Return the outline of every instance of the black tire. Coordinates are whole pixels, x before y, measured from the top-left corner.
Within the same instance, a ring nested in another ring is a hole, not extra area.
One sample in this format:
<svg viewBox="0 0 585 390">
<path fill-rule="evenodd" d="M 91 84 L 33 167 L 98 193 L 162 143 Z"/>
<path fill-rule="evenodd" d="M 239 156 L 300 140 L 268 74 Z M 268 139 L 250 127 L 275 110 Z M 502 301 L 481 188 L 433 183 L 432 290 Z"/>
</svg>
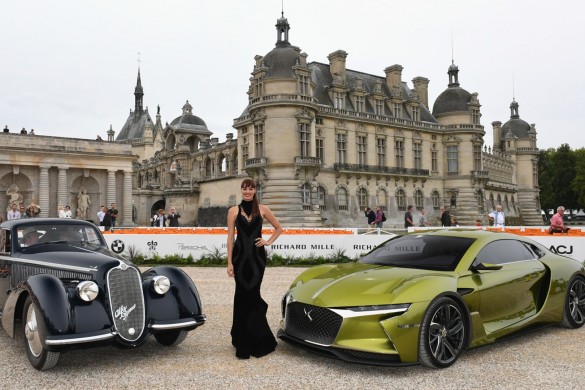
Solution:
<svg viewBox="0 0 585 390">
<path fill-rule="evenodd" d="M 579 328 L 585 324 L 585 279 L 581 277 L 574 277 L 569 283 L 566 296 L 561 324 L 563 327 L 570 328 Z"/>
<path fill-rule="evenodd" d="M 176 346 L 183 342 L 187 336 L 188 332 L 184 330 L 176 330 L 172 331 L 169 331 L 161 333 L 155 333 L 154 336 L 158 343 L 165 346 Z"/>
<path fill-rule="evenodd" d="M 426 366 L 433 368 L 444 368 L 448 367 L 454 363 L 460 355 L 465 346 L 465 342 L 468 329 L 464 315 L 464 311 L 461 308 L 453 299 L 446 297 L 441 297 L 430 304 L 424 316 L 421 326 L 419 337 L 419 361 Z"/>
<path fill-rule="evenodd" d="M 41 313 L 30 297 L 26 299 L 24 306 L 22 324 L 24 336 L 24 344 L 27 357 L 31 365 L 38 370 L 42 371 L 52 369 L 58 362 L 60 353 L 48 351 L 42 338 L 45 333 L 45 323 Z"/>
</svg>

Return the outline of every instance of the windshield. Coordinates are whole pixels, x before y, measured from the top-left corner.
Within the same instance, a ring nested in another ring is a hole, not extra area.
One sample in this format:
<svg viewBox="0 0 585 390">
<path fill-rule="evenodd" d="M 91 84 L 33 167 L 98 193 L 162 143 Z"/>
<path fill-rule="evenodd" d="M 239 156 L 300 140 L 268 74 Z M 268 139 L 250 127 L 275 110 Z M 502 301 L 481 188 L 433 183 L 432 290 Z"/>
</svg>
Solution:
<svg viewBox="0 0 585 390">
<path fill-rule="evenodd" d="M 392 239 L 379 246 L 360 260 L 360 263 L 423 269 L 453 271 L 467 250 L 475 240 L 471 238 L 438 236 L 430 235 L 404 235 Z"/>
<path fill-rule="evenodd" d="M 101 245 L 103 244 L 99 231 L 95 227 L 88 225 L 73 225 L 75 224 L 59 225 L 37 224 L 35 225 L 27 225 L 18 227 L 16 231 L 18 243 L 19 247 L 23 248 L 43 244 L 59 242 L 70 243 L 87 243 Z"/>
</svg>

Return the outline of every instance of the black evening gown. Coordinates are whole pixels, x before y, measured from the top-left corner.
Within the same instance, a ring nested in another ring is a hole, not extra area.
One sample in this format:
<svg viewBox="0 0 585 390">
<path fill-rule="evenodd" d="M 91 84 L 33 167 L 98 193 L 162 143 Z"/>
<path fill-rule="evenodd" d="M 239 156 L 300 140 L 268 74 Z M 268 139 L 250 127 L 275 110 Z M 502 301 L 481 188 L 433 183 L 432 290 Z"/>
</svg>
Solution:
<svg viewBox="0 0 585 390">
<path fill-rule="evenodd" d="M 258 215 L 253 217 L 249 222 L 243 214 L 241 206 L 239 206 L 239 212 L 235 223 L 237 231 L 237 236 L 234 244 L 232 260 L 236 286 L 234 298 L 233 323 L 231 331 L 232 343 L 236 349 L 236 356 L 240 358 L 259 357 L 266 355 L 274 351 L 277 344 L 276 340 L 268 324 L 266 316 L 268 305 L 261 297 L 260 290 L 266 263 L 266 255 L 265 248 L 255 246 L 255 239 L 261 237 L 262 223 L 262 217 Z"/>
</svg>

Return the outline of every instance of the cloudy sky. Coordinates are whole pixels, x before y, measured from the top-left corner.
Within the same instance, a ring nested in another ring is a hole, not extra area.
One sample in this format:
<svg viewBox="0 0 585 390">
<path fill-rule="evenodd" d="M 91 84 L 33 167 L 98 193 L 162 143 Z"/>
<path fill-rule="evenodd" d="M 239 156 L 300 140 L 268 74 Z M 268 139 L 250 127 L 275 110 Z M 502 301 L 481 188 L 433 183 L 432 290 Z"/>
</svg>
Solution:
<svg viewBox="0 0 585 390">
<path fill-rule="evenodd" d="M 110 126 L 118 133 L 134 105 L 134 89 L 139 64 L 145 93 L 144 102 L 153 117 L 160 104 L 163 123 L 170 122 L 181 113 L 181 108 L 187 99 L 193 105 L 195 114 L 205 120 L 210 130 L 223 142 L 227 133 L 235 131 L 231 126 L 247 104 L 247 91 L 255 55 L 266 55 L 276 43 L 275 23 L 282 9 L 282 0 L 107 0 L 93 1 L 67 0 L 3 1 L 0 17 L 0 126 L 8 125 L 11 131 L 34 128 L 37 134 L 94 139 L 99 133 L 104 139 Z M 326 63 L 328 54 L 339 49 L 348 52 L 347 69 L 384 76 L 384 68 L 397 63 L 404 67 L 402 77 L 412 87 L 412 79 L 417 76 L 428 77 L 430 106 L 448 84 L 447 69 L 453 57 L 460 70 L 459 81 L 466 90 L 479 93 L 486 143 L 492 145 L 492 121 L 508 121 L 513 97 L 518 101 L 520 117 L 529 123 L 536 123 L 540 148 L 556 148 L 568 142 L 574 150 L 583 147 L 581 107 L 585 101 L 584 4 L 581 0 L 413 0 L 403 1 L 381 0 L 284 0 L 284 14 L 291 26 L 289 41 L 308 54 L 308 60 Z"/>
</svg>

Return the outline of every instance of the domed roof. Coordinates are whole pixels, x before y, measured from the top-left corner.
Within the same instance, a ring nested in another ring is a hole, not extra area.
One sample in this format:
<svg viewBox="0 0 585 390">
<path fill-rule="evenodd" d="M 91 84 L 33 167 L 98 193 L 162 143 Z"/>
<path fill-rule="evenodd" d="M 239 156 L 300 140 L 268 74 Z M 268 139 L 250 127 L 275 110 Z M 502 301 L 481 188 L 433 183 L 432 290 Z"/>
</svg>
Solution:
<svg viewBox="0 0 585 390">
<path fill-rule="evenodd" d="M 208 129 L 204 120 L 197 116 L 192 114 L 192 107 L 187 99 L 186 104 L 182 107 L 183 114 L 175 119 L 171 122 L 171 126 L 177 130 L 181 130 L 194 131 L 200 132 L 211 133 Z"/>
<path fill-rule="evenodd" d="M 294 78 L 295 74 L 293 68 L 297 63 L 300 52 L 300 50 L 286 42 L 281 42 L 276 45 L 276 47 L 264 56 L 263 60 L 264 64 L 268 69 L 266 76 L 266 78 Z"/>
<path fill-rule="evenodd" d="M 530 137 L 531 126 L 525 121 L 519 118 L 518 109 L 519 105 L 514 99 L 510 106 L 511 112 L 510 120 L 509 120 L 502 126 L 500 131 L 501 139 L 505 139 L 509 133 L 517 138 L 522 139 L 526 139 Z"/>
<path fill-rule="evenodd" d="M 471 101 L 472 97 L 471 93 L 460 87 L 449 87 L 437 97 L 433 106 L 432 114 L 436 117 L 437 116 L 445 113 L 454 112 L 469 111 L 468 103 Z"/>
</svg>

